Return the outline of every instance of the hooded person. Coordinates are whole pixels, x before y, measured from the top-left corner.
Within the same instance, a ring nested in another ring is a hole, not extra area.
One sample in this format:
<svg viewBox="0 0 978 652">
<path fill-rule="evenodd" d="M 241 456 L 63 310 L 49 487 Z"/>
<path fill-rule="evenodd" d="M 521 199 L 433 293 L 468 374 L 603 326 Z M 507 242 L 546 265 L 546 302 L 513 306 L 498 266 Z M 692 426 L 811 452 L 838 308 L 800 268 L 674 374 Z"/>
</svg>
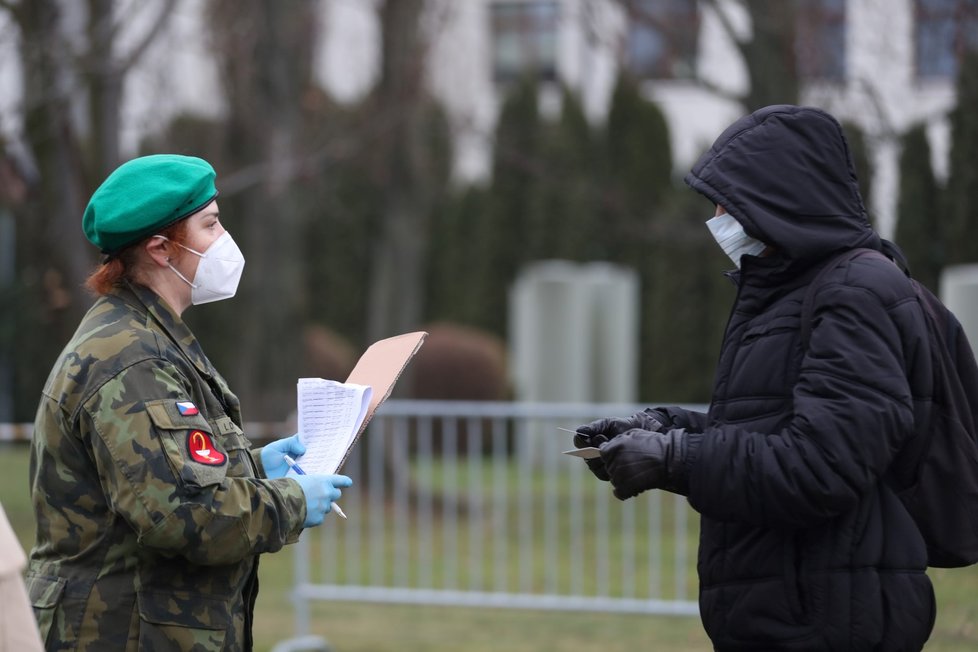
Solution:
<svg viewBox="0 0 978 652">
<path fill-rule="evenodd" d="M 716 650 L 920 651 L 935 624 L 935 604 L 923 536 L 884 477 L 914 431 L 914 406 L 930 400 L 929 376 L 912 371 L 929 359 L 924 316 L 909 282 L 897 265 L 876 256 L 851 259 L 827 271 L 815 294 L 809 344 L 804 349 L 800 335 L 802 301 L 814 276 L 846 249 L 868 248 L 899 256 L 871 227 L 861 198 L 849 149 L 838 121 L 816 108 L 782 105 L 760 109 L 729 126 L 686 176 L 686 183 L 717 206 L 708 226 L 738 268 L 728 274 L 738 288 L 723 339 L 707 414 L 674 407 L 651 408 L 631 417 L 602 419 L 577 428 L 576 446 L 599 446 L 600 457 L 587 462 L 596 476 L 611 483 L 616 496 L 624 501 L 652 488 L 683 494 L 701 517 L 698 563 L 700 617 Z"/>
<path fill-rule="evenodd" d="M 259 555 L 295 542 L 304 528 L 320 525 L 350 478 L 330 475 L 287 476 L 287 455 L 300 456 L 306 449 L 294 434 L 253 450 L 244 432 L 240 403 L 181 317 L 188 307 L 235 296 L 245 259 L 220 219 L 214 170 L 208 162 L 192 156 L 161 154 L 132 159 L 113 171 L 93 194 L 82 219 L 83 233 L 106 257 L 86 283 L 98 297 L 54 365 L 41 394 L 34 426 L 29 474 L 37 530 L 25 581 L 44 644 L 50 650 L 251 650 Z"/>
</svg>

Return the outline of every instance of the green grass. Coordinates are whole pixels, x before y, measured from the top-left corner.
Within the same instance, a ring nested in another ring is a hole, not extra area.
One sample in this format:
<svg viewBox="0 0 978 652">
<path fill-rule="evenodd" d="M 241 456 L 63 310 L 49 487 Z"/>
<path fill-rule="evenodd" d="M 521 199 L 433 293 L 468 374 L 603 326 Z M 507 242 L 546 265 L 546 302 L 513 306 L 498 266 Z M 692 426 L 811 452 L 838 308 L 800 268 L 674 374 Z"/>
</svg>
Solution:
<svg viewBox="0 0 978 652">
<path fill-rule="evenodd" d="M 604 652 L 633 652 L 637 649 L 705 652 L 712 649 L 697 618 L 637 615 L 405 605 L 379 605 L 340 602 L 314 604 L 312 611 L 313 633 L 326 637 L 337 652 L 429 652 L 506 650 L 514 652 L 546 650 L 565 652 L 594 649 Z M 938 619 L 927 652 L 963 652 L 978 649 L 978 568 L 931 571 L 938 597 Z M 267 652 L 276 642 L 290 636 L 294 629 L 293 611 L 289 596 L 293 575 L 293 550 L 289 548 L 279 553 L 263 556 L 260 569 L 261 590 L 256 609 L 255 635 L 257 650 Z M 23 545 L 28 548 L 33 537 L 33 518 L 27 491 L 28 448 L 24 445 L 0 445 L 0 499 Z M 665 531 L 672 529 L 669 502 L 664 500 L 662 514 Z M 570 572 L 570 560 L 565 551 L 558 551 L 559 570 Z M 557 484 L 562 501 L 573 498 L 571 485 Z M 338 557 L 330 556 L 329 563 L 342 563 L 342 552 L 337 550 Z M 434 472 L 431 488 L 437 488 L 440 481 Z M 512 548 L 508 549 L 509 559 L 515 559 Z M 665 556 L 663 564 L 670 563 L 671 557 Z M 486 491 L 492 488 L 486 476 Z M 347 510 L 354 522 L 357 515 Z M 353 525 L 332 525 L 339 528 Z"/>
<path fill-rule="evenodd" d="M 358 504 L 358 492 L 352 492 L 342 501 L 355 517 L 348 521 L 329 520 L 330 527 L 304 534 L 316 541 L 322 534 L 357 535 L 361 546 L 353 551 L 343 542 L 327 542 L 332 566 L 337 568 L 334 582 L 363 584 L 404 582 L 428 587 L 467 586 L 494 591 L 623 596 L 630 598 L 690 598 L 696 594 L 695 557 L 696 523 L 682 500 L 660 492 L 649 493 L 646 499 L 622 503 L 611 498 L 606 484 L 595 482 L 582 465 L 569 459 L 559 474 L 538 473 L 512 465 L 497 473 L 490 462 L 462 465 L 447 482 L 444 464 L 410 464 L 422 470 L 415 473 L 410 517 L 398 527 L 392 502 Z M 677 505 L 688 519 L 686 545 L 687 580 L 679 597 L 669 570 L 675 565 L 677 552 L 676 523 Z M 654 555 L 658 568 L 649 564 L 650 529 L 663 533 L 655 540 Z M 371 528 L 380 514 L 386 537 L 372 536 Z M 433 498 L 427 508 L 430 521 L 418 522 L 425 503 L 419 495 Z M 507 571 L 498 578 L 492 562 L 502 558 Z M 475 496 L 459 491 L 456 487 L 480 487 Z M 458 517 L 457 529 L 450 529 L 451 515 Z M 439 502 L 439 496 L 451 496 L 451 501 Z M 523 547 L 524 540 L 532 540 L 533 547 Z M 592 561 L 606 559 L 606 567 Z M 430 579 L 420 575 L 429 568 Z"/>
</svg>

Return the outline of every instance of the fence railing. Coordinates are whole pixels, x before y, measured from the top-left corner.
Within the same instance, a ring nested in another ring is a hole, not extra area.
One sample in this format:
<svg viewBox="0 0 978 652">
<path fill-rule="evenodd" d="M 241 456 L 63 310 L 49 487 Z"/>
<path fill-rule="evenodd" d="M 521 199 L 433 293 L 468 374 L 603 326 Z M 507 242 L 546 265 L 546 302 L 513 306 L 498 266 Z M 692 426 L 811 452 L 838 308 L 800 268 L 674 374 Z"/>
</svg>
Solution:
<svg viewBox="0 0 978 652">
<path fill-rule="evenodd" d="M 560 453 L 572 447 L 572 435 L 559 430 L 603 416 L 630 415 L 643 406 L 615 404 L 543 404 L 390 400 L 382 406 L 341 471 L 356 480 L 340 501 L 349 520 L 330 517 L 326 526 L 304 532 L 295 552 L 296 637 L 275 650 L 296 649 L 309 646 L 311 602 L 319 600 L 696 615 L 695 576 L 696 520 L 684 499 L 656 490 L 624 503 L 614 498 L 609 485 L 594 478 L 581 460 Z"/>
<path fill-rule="evenodd" d="M 582 460 L 560 453 L 573 447 L 571 435 L 560 430 L 604 416 L 627 416 L 644 406 L 627 404 L 546 404 L 388 400 L 378 412 L 341 470 L 356 481 L 340 500 L 348 521 L 331 516 L 325 526 L 305 531 L 295 547 L 295 636 L 275 647 L 276 651 L 326 647 L 323 641 L 310 635 L 311 608 L 314 601 L 342 601 L 696 615 L 695 554 L 698 522 L 683 498 L 656 490 L 624 502 L 614 499 L 609 485 L 591 476 Z M 253 440 L 282 435 L 283 424 L 245 424 Z M 30 425 L 0 426 L 0 440 L 29 439 Z"/>
</svg>

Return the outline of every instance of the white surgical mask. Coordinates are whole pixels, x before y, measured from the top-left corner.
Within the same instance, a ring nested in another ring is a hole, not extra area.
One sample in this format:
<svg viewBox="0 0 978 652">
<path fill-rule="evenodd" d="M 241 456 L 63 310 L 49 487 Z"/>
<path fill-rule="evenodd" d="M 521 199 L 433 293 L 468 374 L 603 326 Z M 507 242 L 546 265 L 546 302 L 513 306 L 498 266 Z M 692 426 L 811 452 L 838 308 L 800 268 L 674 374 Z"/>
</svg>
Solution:
<svg viewBox="0 0 978 652">
<path fill-rule="evenodd" d="M 226 231 L 202 253 L 178 243 L 175 244 L 200 257 L 194 280 L 190 281 L 173 266 L 168 264 L 171 270 L 192 288 L 191 295 L 191 304 L 197 305 L 234 297 L 243 270 L 245 261 L 242 253 L 228 232 Z M 163 240 L 167 237 L 159 235 Z"/>
<path fill-rule="evenodd" d="M 728 213 L 724 213 L 707 220 L 706 224 L 722 250 L 727 254 L 739 270 L 741 257 L 745 255 L 758 255 L 763 252 L 766 247 L 765 243 L 747 235 L 739 222 Z"/>
</svg>

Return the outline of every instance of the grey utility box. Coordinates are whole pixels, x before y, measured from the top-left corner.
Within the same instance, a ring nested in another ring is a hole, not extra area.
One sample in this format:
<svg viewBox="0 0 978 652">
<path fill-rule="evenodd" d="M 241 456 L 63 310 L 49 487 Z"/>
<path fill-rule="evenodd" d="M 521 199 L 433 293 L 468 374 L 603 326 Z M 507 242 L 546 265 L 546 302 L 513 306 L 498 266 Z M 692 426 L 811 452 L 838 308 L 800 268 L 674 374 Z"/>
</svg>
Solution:
<svg viewBox="0 0 978 652">
<path fill-rule="evenodd" d="M 973 351 L 978 347 L 978 264 L 969 264 L 946 267 L 942 273 L 940 283 L 940 297 L 942 301 L 955 315 L 961 323 L 970 341 Z"/>
<path fill-rule="evenodd" d="M 637 398 L 640 297 L 638 275 L 633 270 L 608 263 L 576 263 L 559 260 L 537 262 L 523 269 L 510 292 L 510 367 L 517 400 L 526 402 L 633 403 Z M 556 447 L 568 447 L 568 438 L 556 436 L 554 423 L 521 435 L 522 452 L 535 459 L 542 453 L 552 454 L 554 446 L 543 445 L 543 441 L 553 441 Z"/>
</svg>

